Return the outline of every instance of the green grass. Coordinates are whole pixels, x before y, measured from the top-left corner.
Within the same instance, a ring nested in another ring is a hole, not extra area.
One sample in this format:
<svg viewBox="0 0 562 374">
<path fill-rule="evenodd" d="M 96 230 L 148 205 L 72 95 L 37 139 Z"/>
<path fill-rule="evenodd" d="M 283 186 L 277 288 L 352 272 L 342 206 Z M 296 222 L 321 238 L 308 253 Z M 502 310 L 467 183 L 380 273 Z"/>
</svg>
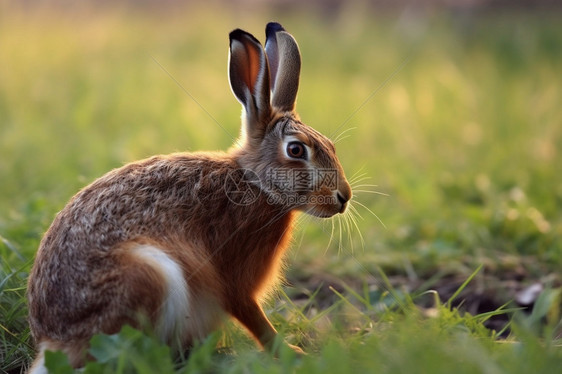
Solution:
<svg viewBox="0 0 562 374">
<path fill-rule="evenodd" d="M 234 324 L 211 336 L 191 353 L 189 360 L 176 364 L 156 341 L 132 330 L 115 337 L 97 337 L 99 360 L 87 370 L 123 372 L 132 364 L 139 372 L 150 372 L 154 366 L 204 372 L 448 372 L 452 371 L 498 373 L 557 372 L 562 361 L 559 345 L 562 250 L 562 91 L 562 31 L 557 13 L 509 12 L 471 16 L 445 13 L 409 20 L 396 13 L 367 12 L 351 8 L 331 17 L 308 11 L 232 10 L 193 7 L 180 10 L 50 10 L 39 8 L 23 10 L 7 5 L 0 6 L 0 247 L 0 371 L 18 370 L 34 355 L 26 322 L 25 283 L 39 241 L 54 215 L 77 190 L 112 168 L 145 156 L 182 150 L 227 149 L 238 132 L 240 108 L 230 91 L 226 74 L 228 31 L 240 26 L 262 39 L 265 22 L 276 18 L 297 38 L 304 56 L 298 107 L 303 121 L 334 138 L 346 131 L 336 148 L 349 178 L 368 177 L 357 190 L 379 191 L 390 196 L 357 192 L 358 228 L 341 232 L 337 220 L 331 241 L 332 223 L 303 217 L 289 258 L 288 283 L 281 298 L 269 307 L 270 318 L 289 340 L 311 353 L 301 359 L 285 351 L 278 360 L 260 352 Z M 497 304 L 492 311 L 512 299 L 516 290 L 536 281 L 546 285 L 532 314 L 505 312 L 514 318 L 507 341 L 499 344 L 496 333 L 483 327 L 487 311 L 458 312 L 457 303 L 474 296 L 491 296 Z M 465 288 L 460 285 L 482 264 L 482 268 Z M 427 290 L 437 289 L 442 299 L 436 302 Z M 162 65 L 189 94 L 185 93 L 158 64 Z M 63 365 L 60 357 L 53 356 L 53 364 Z M 456 289 L 463 291 L 449 304 Z"/>
</svg>

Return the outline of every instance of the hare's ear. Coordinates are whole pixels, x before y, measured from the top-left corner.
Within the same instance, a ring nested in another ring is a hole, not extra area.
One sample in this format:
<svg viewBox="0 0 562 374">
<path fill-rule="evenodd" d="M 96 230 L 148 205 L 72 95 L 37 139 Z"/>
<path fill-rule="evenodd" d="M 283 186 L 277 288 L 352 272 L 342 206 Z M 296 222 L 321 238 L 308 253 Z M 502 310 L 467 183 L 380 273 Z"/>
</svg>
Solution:
<svg viewBox="0 0 562 374">
<path fill-rule="evenodd" d="M 253 138 L 258 138 L 262 137 L 271 114 L 269 74 L 269 70 L 266 56 L 260 43 L 250 34 L 240 29 L 236 29 L 230 33 L 229 70 L 229 78 L 232 91 L 243 106 L 245 111 L 245 133 Z"/>
<path fill-rule="evenodd" d="M 265 48 L 269 63 L 272 97 L 271 101 L 274 108 L 285 111 L 293 111 L 295 106 L 299 82 L 301 63 L 301 58 L 299 49 L 296 41 L 279 23 L 272 22 L 267 24 L 266 29 L 266 41 Z"/>
</svg>

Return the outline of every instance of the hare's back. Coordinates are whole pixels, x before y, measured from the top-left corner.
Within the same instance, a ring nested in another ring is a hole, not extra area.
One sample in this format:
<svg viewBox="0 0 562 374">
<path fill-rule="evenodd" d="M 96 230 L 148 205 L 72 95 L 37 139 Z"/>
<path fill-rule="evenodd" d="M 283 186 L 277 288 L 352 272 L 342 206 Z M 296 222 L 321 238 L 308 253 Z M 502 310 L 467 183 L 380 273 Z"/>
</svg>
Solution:
<svg viewBox="0 0 562 374">
<path fill-rule="evenodd" d="M 210 198 L 210 194 L 220 194 L 219 186 L 225 175 L 236 168 L 236 164 L 223 154 L 175 154 L 167 156 L 158 156 L 125 165 L 108 173 L 80 191 L 58 215 L 43 240 L 41 247 L 53 247 L 52 250 L 60 250 L 69 256 L 85 250 L 107 251 L 120 243 L 142 237 L 163 237 L 182 228 L 187 228 L 192 217 L 201 215 L 202 200 Z"/>
</svg>

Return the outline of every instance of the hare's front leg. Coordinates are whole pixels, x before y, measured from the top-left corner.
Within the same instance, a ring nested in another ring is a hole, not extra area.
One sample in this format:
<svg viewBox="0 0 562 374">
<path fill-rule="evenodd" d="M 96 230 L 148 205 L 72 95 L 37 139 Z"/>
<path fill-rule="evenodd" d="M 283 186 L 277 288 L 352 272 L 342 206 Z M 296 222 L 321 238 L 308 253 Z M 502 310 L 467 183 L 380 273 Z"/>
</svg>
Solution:
<svg viewBox="0 0 562 374">
<path fill-rule="evenodd" d="M 263 347 L 277 355 L 275 344 L 275 337 L 277 336 L 277 332 L 266 316 L 260 305 L 254 300 L 248 300 L 244 302 L 238 302 L 231 311 L 232 315 L 247 328 Z M 304 354 L 304 352 L 298 347 L 292 345 L 288 345 L 299 354 Z"/>
<path fill-rule="evenodd" d="M 255 300 L 250 300 L 244 301 L 238 300 L 231 310 L 232 315 L 245 326 L 264 348 L 272 349 L 277 332 L 268 319 L 260 305 Z"/>
</svg>

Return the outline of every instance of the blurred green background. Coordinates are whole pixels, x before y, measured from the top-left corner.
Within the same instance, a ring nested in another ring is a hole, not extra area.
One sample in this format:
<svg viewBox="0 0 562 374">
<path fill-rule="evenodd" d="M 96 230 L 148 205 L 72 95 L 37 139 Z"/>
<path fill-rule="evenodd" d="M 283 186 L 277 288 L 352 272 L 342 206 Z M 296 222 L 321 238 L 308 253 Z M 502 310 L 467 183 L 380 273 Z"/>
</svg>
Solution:
<svg viewBox="0 0 562 374">
<path fill-rule="evenodd" d="M 240 106 L 231 93 L 227 78 L 228 32 L 237 27 L 245 29 L 263 41 L 265 24 L 272 19 L 281 23 L 300 42 L 303 64 L 297 108 L 304 122 L 332 138 L 343 135 L 336 148 L 349 178 L 365 178 L 358 189 L 389 195 L 356 192 L 357 226 L 302 217 L 289 257 L 288 283 L 300 291 L 328 284 L 377 285 L 379 265 L 396 285 L 411 291 L 460 283 L 480 264 L 485 264 L 473 293 L 488 293 L 500 304 L 511 299 L 518 290 L 535 281 L 553 287 L 560 286 L 562 259 L 562 33 L 560 8 L 519 2 L 517 6 L 492 6 L 487 2 L 463 2 L 463 6 L 389 2 L 270 2 L 249 1 L 163 2 L 81 4 L 7 1 L 0 4 L 0 261 L 5 285 L 10 283 L 22 299 L 25 279 L 42 233 L 47 229 L 54 216 L 77 190 L 111 169 L 140 158 L 174 151 L 227 150 L 239 130 Z"/>
</svg>

